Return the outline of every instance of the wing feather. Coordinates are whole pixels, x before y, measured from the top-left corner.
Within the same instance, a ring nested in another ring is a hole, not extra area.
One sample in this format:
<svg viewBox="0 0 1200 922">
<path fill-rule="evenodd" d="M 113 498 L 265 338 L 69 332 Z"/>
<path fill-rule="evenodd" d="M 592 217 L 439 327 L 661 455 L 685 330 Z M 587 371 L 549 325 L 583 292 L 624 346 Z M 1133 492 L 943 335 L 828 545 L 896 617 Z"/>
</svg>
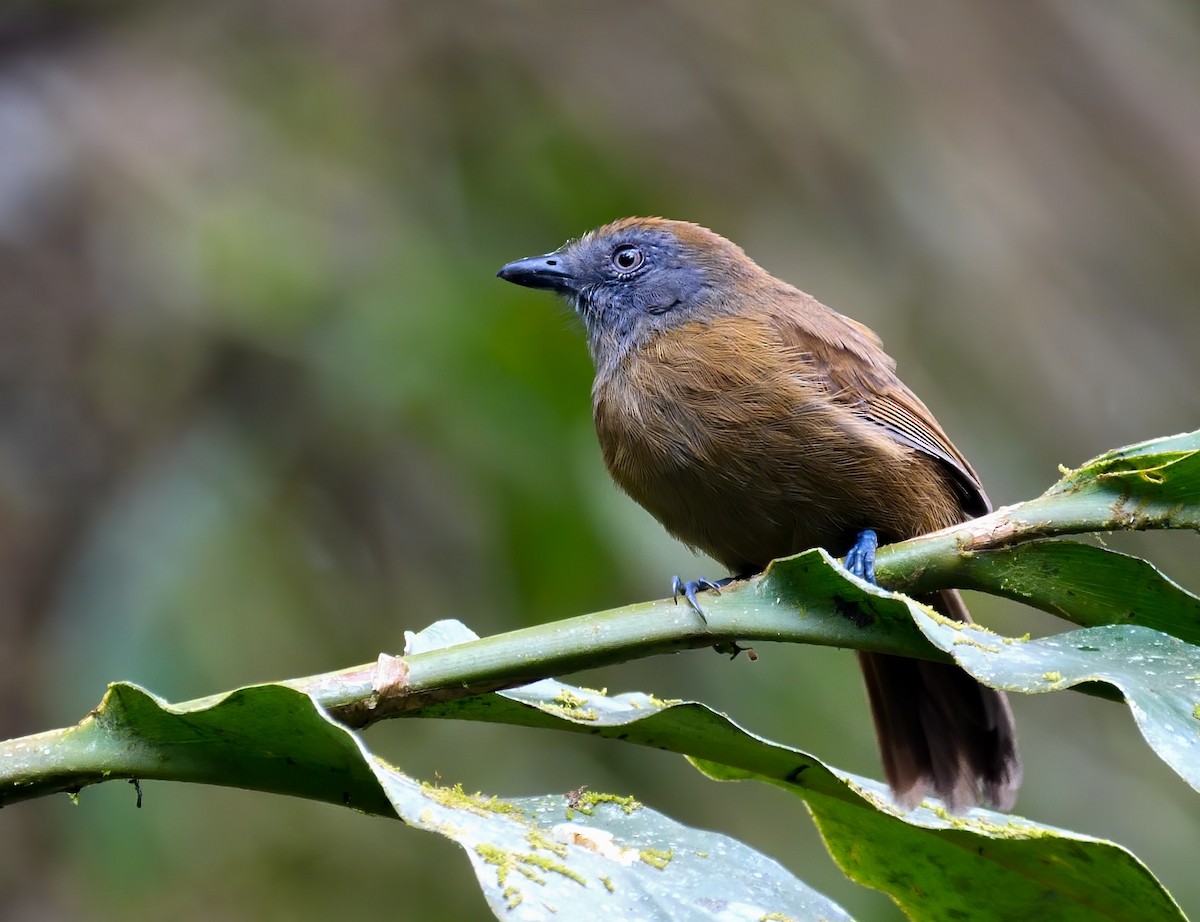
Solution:
<svg viewBox="0 0 1200 922">
<path fill-rule="evenodd" d="M 787 305 L 787 309 L 774 311 L 778 332 L 787 346 L 795 351 L 804 364 L 806 377 L 824 382 L 832 399 L 853 409 L 861 418 L 885 430 L 889 436 L 944 465 L 962 499 L 964 510 L 974 516 L 989 512 L 992 506 L 973 468 L 951 441 L 923 402 L 895 375 L 895 361 L 884 352 L 880 340 L 868 327 L 834 312 L 804 293 L 791 289 L 792 298 L 773 297 L 774 305 Z"/>
</svg>

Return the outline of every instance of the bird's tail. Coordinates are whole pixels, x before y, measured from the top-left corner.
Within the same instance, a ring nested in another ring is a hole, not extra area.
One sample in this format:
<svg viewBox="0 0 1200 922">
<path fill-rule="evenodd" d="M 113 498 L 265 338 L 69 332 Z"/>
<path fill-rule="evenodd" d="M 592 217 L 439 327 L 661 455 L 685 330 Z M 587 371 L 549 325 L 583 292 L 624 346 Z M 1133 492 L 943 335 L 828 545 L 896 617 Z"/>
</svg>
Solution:
<svg viewBox="0 0 1200 922">
<path fill-rule="evenodd" d="M 927 795 L 935 794 L 956 813 L 978 804 L 1006 811 L 1013 806 L 1023 771 L 1016 748 L 1015 725 L 1005 694 L 981 685 L 958 667 L 883 654 L 859 653 L 886 777 L 898 802 L 909 809 Z M 951 589 L 920 599 L 951 619 L 971 621 L 960 595 Z"/>
</svg>

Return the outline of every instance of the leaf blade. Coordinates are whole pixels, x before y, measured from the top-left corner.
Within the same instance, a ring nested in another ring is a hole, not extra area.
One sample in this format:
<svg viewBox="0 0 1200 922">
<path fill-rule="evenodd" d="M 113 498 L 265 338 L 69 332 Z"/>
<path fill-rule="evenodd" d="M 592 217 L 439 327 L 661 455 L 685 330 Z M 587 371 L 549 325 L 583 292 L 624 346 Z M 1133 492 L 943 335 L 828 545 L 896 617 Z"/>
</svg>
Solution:
<svg viewBox="0 0 1200 922">
<path fill-rule="evenodd" d="M 810 754 L 759 737 L 700 703 L 661 701 L 637 692 L 616 695 L 547 680 L 477 699 L 441 704 L 426 714 L 488 720 L 586 733 L 683 753 L 703 772 L 719 780 L 761 780 L 780 786 L 805 799 L 833 856 L 853 879 L 887 893 L 915 918 L 961 918 L 990 922 L 1029 917 L 1034 908 L 1054 907 L 1055 919 L 1080 920 L 1182 920 L 1182 913 L 1164 888 L 1135 856 L 1116 844 L 985 810 L 972 810 L 964 817 L 950 817 L 938 808 L 922 807 L 905 815 L 891 805 L 886 786 L 832 768 Z"/>
<path fill-rule="evenodd" d="M 1065 540 L 1043 540 L 967 555 L 956 567 L 960 588 L 977 590 L 1019 601 L 1068 619 L 1084 627 L 1107 624 L 1138 624 L 1168 633 L 1188 643 L 1200 646 L 1200 598 L 1177 584 L 1144 559 L 1088 544 Z"/>
</svg>

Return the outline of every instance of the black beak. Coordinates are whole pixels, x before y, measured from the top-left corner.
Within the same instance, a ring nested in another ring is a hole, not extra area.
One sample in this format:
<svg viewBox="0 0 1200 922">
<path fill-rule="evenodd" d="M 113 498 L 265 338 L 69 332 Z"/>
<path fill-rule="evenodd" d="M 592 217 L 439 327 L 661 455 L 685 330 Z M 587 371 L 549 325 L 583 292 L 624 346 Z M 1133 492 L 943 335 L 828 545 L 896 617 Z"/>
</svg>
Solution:
<svg viewBox="0 0 1200 922">
<path fill-rule="evenodd" d="M 575 278 L 565 269 L 561 255 L 557 252 L 518 260 L 508 263 L 497 272 L 498 277 L 507 281 L 530 288 L 555 290 L 561 292 L 569 292 L 575 289 Z"/>
</svg>

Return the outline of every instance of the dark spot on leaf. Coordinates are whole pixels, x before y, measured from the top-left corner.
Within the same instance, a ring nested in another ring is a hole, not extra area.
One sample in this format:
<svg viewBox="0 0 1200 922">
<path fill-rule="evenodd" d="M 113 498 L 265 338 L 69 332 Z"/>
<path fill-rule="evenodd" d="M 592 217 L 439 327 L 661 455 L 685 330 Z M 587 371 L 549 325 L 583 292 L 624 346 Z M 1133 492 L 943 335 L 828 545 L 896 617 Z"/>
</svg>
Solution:
<svg viewBox="0 0 1200 922">
<path fill-rule="evenodd" d="M 787 775 L 785 780 L 790 783 L 797 783 L 802 775 L 810 766 L 808 763 L 802 763 L 794 769 Z"/>
<path fill-rule="evenodd" d="M 853 623 L 856 627 L 863 628 L 870 626 L 875 620 L 873 613 L 863 605 L 845 599 L 839 596 L 835 596 L 832 601 L 838 614 Z"/>
</svg>

